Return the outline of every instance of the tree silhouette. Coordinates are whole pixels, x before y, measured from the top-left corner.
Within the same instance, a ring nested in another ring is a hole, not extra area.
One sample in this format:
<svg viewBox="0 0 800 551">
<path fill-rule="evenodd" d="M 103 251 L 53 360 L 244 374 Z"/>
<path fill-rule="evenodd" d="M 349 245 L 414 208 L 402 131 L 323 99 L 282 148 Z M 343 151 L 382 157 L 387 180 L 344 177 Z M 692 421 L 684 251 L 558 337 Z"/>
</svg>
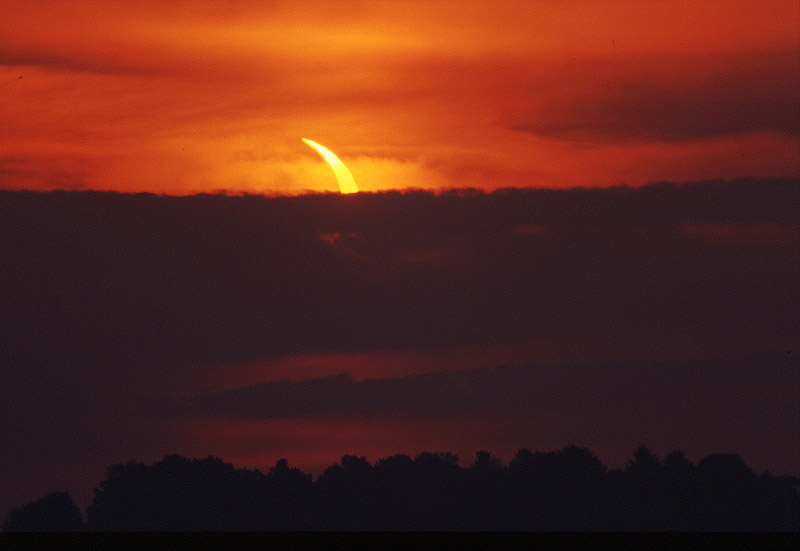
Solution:
<svg viewBox="0 0 800 551">
<path fill-rule="evenodd" d="M 373 468 L 365 458 L 348 455 L 344 455 L 339 463 L 327 468 L 317 480 L 316 491 L 318 505 L 316 509 L 321 528 L 330 529 L 363 530 L 374 528 L 371 521 L 373 516 L 370 509 L 372 489 Z"/>
<path fill-rule="evenodd" d="M 475 530 L 488 529 L 505 525 L 508 518 L 508 512 L 506 495 L 507 491 L 506 479 L 508 470 L 498 458 L 493 458 L 488 451 L 477 451 L 475 461 L 467 470 L 465 480 L 468 494 L 467 503 L 471 505 L 465 513 L 464 523 Z"/>
<path fill-rule="evenodd" d="M 458 465 L 458 456 L 447 452 L 423 452 L 414 459 L 414 477 L 412 481 L 413 486 L 416 511 L 414 528 L 422 530 L 452 530 L 463 529 L 463 508 L 465 504 L 463 478 L 463 471 Z"/>
<path fill-rule="evenodd" d="M 257 470 L 237 469 L 215 457 L 191 460 L 173 454 L 149 467 L 137 462 L 114 465 L 109 468 L 107 477 L 95 491 L 94 500 L 87 510 L 88 523 L 93 529 L 108 530 L 232 530 L 282 528 L 276 518 L 277 478 L 281 477 L 285 487 L 287 478 L 302 483 L 306 478 L 282 471 L 280 461 L 277 470 L 280 474 L 268 476 Z"/>
<path fill-rule="evenodd" d="M 312 476 L 302 472 L 298 469 L 289 467 L 286 459 L 280 459 L 267 475 L 268 494 L 273 497 L 266 502 L 267 512 L 267 517 L 261 520 L 265 527 L 274 530 L 296 530 L 304 527 L 311 516 L 311 506 Z"/>
<path fill-rule="evenodd" d="M 759 518 L 758 477 L 742 460 L 740 456 L 732 454 L 712 454 L 698 461 L 695 471 L 700 528 L 711 530 L 715 529 L 730 530 L 741 529 L 756 530 L 760 528 Z"/>
<path fill-rule="evenodd" d="M 660 505 L 662 513 L 661 522 L 664 529 L 687 530 L 693 528 L 692 519 L 696 517 L 697 509 L 693 496 L 693 484 L 692 480 L 694 466 L 679 450 L 666 455 L 663 462 L 661 478 L 662 482 L 660 498 Z"/>
<path fill-rule="evenodd" d="M 417 485 L 415 481 L 415 463 L 409 456 L 399 454 L 382 459 L 375 464 L 374 471 L 375 509 L 376 513 L 382 520 L 382 527 L 391 530 L 399 530 L 415 526 L 415 520 L 418 516 L 417 503 Z"/>
<path fill-rule="evenodd" d="M 347 454 L 315 479 L 281 459 L 265 474 L 257 470 L 237 469 L 217 458 L 189 459 L 174 454 L 150 465 L 135 461 L 110 466 L 87 511 L 88 530 L 436 530 L 741 530 L 795 531 L 800 529 L 800 478 L 753 472 L 737 454 L 711 454 L 694 465 L 679 451 L 665 455 L 663 462 L 642 445 L 623 469 L 608 470 L 590 450 L 571 445 L 555 452 L 535 452 L 522 448 L 507 466 L 486 451 L 477 451 L 474 463 L 462 468 L 455 454 L 424 452 L 413 458 L 399 454 L 370 463 L 366 458 Z M 67 493 L 57 492 L 10 512 L 3 530 L 80 530 L 84 527 L 78 510 Z"/>
<path fill-rule="evenodd" d="M 19 508 L 12 509 L 3 525 L 3 531 L 81 531 L 86 528 L 80 514 L 71 497 L 67 492 L 54 492 Z"/>
<path fill-rule="evenodd" d="M 626 530 L 656 530 L 665 528 L 661 525 L 660 518 L 662 510 L 660 500 L 664 486 L 662 478 L 662 465 L 656 456 L 642 444 L 634 453 L 633 459 L 627 463 L 624 471 L 625 475 L 613 489 L 622 498 L 621 509 L 620 528 Z"/>
<path fill-rule="evenodd" d="M 571 445 L 558 452 L 532 453 L 527 449 L 520 450 L 509 467 L 511 488 L 515 495 L 514 501 L 520 512 L 517 522 L 523 524 L 526 530 L 567 530 L 592 529 L 602 524 L 600 517 L 603 499 L 605 467 L 588 449 Z"/>
</svg>

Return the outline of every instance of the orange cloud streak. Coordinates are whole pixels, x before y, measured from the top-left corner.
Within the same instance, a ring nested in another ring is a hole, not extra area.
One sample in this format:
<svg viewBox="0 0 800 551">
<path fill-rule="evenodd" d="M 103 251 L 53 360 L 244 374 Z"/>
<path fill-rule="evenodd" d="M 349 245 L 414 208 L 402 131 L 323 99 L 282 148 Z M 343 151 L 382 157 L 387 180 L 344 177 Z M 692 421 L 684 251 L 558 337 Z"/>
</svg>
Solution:
<svg viewBox="0 0 800 551">
<path fill-rule="evenodd" d="M 336 189 L 325 168 L 298 140 L 308 134 L 333 148 L 350 168 L 361 189 L 597 185 L 744 176 L 791 177 L 799 174 L 800 124 L 800 8 L 795 1 L 746 2 L 733 0 L 713 2 L 588 3 L 584 2 L 384 2 L 198 3 L 124 2 L 102 5 L 68 2 L 6 2 L 0 10 L 0 188 L 81 188 L 178 194 L 220 190 L 278 193 Z"/>
</svg>

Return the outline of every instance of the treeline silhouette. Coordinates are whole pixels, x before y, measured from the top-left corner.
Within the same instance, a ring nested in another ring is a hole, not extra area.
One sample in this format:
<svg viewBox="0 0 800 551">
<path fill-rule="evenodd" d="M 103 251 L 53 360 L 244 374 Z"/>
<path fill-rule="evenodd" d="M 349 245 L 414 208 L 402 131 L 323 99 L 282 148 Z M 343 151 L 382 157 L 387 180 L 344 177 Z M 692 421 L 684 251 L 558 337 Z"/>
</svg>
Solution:
<svg viewBox="0 0 800 551">
<path fill-rule="evenodd" d="M 24 531 L 305 530 L 675 530 L 708 531 L 794 531 L 800 529 L 800 478 L 754 473 L 737 454 L 709 454 L 694 465 L 680 452 L 669 453 L 662 461 L 642 446 L 623 469 L 608 470 L 590 450 L 572 445 L 555 452 L 533 452 L 522 448 L 507 466 L 487 452 L 479 451 L 473 465 L 462 469 L 453 453 L 422 453 L 414 458 L 398 454 L 371 464 L 365 458 L 347 455 L 315 479 L 281 459 L 267 474 L 258 470 L 238 469 L 216 457 L 190 459 L 173 454 L 149 466 L 139 462 L 111 465 L 87 510 L 86 524 L 67 492 L 57 492 L 10 512 L 3 528 L 7 531 Z"/>
</svg>

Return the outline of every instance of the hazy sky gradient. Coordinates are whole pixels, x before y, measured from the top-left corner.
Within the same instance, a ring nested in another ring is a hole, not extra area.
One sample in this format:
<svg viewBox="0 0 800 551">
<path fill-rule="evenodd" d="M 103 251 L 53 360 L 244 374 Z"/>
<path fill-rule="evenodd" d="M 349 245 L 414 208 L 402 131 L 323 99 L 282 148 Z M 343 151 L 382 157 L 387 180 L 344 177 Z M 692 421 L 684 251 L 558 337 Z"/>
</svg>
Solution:
<svg viewBox="0 0 800 551">
<path fill-rule="evenodd" d="M 464 187 L 638 185 L 658 180 L 685 181 L 716 177 L 796 177 L 800 150 L 800 9 L 796 1 L 514 2 L 212 2 L 208 3 L 116 2 L 11 2 L 0 8 L 0 187 L 36 189 L 98 189 L 179 194 L 216 190 L 280 193 L 337 189 L 331 172 L 299 139 L 305 136 L 326 145 L 345 161 L 362 189 Z"/>
</svg>

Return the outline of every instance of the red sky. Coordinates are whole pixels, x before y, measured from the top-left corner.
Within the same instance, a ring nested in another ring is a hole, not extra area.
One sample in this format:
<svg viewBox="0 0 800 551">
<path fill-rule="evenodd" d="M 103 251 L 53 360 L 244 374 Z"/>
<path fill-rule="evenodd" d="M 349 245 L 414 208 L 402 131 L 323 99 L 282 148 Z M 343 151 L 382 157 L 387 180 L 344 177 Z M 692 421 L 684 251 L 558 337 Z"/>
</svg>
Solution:
<svg viewBox="0 0 800 551">
<path fill-rule="evenodd" d="M 800 7 L 796 1 L 512 2 L 193 2 L 8 2 L 0 8 L 0 187 L 12 189 L 96 189 L 180 194 L 219 190 L 277 193 L 336 190 L 332 172 L 299 139 L 308 136 L 334 150 L 350 168 L 361 189 L 531 186 L 566 187 L 743 177 L 794 177 L 799 173 Z"/>
</svg>

